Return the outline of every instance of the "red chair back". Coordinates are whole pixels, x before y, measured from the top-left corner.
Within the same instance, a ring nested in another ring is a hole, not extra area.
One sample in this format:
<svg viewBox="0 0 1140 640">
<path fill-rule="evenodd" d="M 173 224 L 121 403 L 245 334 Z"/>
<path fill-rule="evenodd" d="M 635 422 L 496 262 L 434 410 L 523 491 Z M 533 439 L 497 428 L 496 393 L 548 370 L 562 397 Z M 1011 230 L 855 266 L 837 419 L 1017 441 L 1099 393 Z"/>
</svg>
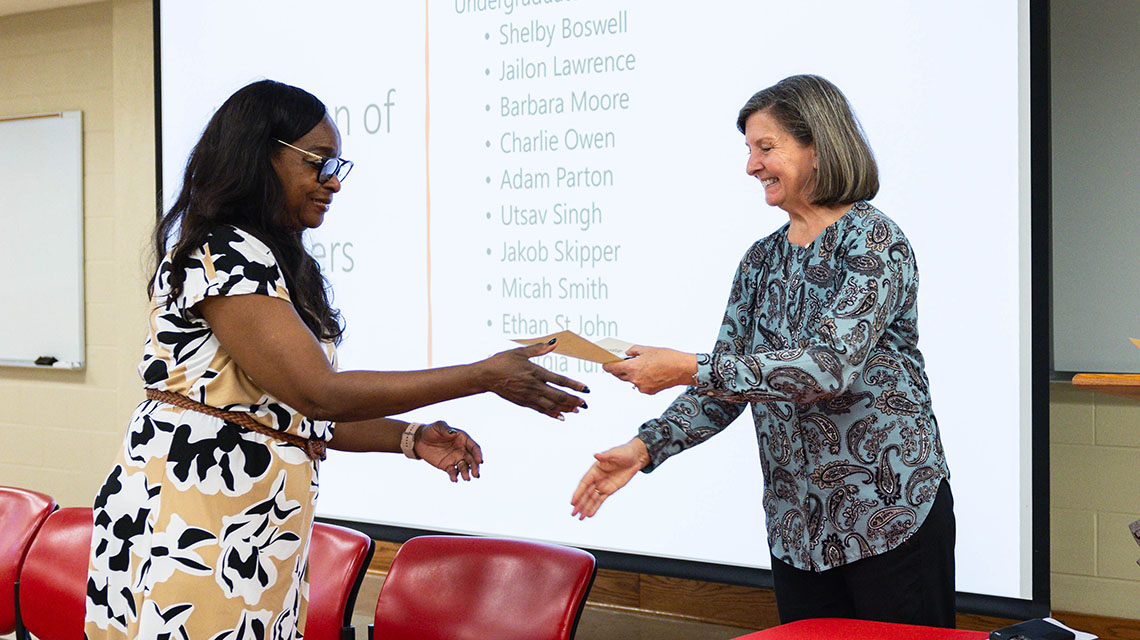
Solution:
<svg viewBox="0 0 1140 640">
<path fill-rule="evenodd" d="M 374 551 L 374 541 L 366 535 L 354 530 L 323 523 L 315 523 L 310 542 L 308 571 L 309 583 L 309 598 L 304 637 L 308 640 L 351 640 L 355 635 L 351 620 L 356 597 Z"/>
<path fill-rule="evenodd" d="M 735 638 L 735 640 L 832 640 L 840 638 L 847 640 L 984 640 L 990 636 L 987 632 L 950 629 L 924 626 L 834 618 L 804 619 Z"/>
<path fill-rule="evenodd" d="M 13 487 L 0 487 L 0 635 L 11 634 L 15 628 L 15 599 L 14 588 L 28 548 L 40 526 L 57 505 L 53 498 L 41 493 Z"/>
<path fill-rule="evenodd" d="M 81 640 L 84 636 L 84 626 L 87 578 L 93 523 L 92 508 L 63 508 L 51 514 L 44 523 L 30 546 L 20 573 L 20 580 L 17 586 L 17 637 L 26 638 L 29 632 L 41 640 Z"/>
<path fill-rule="evenodd" d="M 374 637 L 385 640 L 567 640 L 571 639 L 596 572 L 594 556 L 582 550 L 549 544 L 505 539 L 449 536 L 424 536 L 408 540 L 397 553 L 381 589 L 375 614 Z"/>
</svg>

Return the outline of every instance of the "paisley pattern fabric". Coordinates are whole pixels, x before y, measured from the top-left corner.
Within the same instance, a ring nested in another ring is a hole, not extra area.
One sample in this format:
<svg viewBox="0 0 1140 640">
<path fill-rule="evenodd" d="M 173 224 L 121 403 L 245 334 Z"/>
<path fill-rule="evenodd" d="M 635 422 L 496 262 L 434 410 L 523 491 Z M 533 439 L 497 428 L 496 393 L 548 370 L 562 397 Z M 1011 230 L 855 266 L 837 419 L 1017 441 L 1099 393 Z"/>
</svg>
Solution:
<svg viewBox="0 0 1140 640">
<path fill-rule="evenodd" d="M 821 571 L 896 548 L 916 532 L 928 513 L 942 478 L 949 477 L 918 342 L 917 321 L 918 270 L 911 246 L 897 225 L 870 204 L 860 201 L 805 249 L 787 241 L 788 224 L 751 246 L 738 268 L 717 342 L 711 353 L 699 354 L 696 380 L 659 417 L 642 425 L 638 433 L 651 454 L 650 472 L 670 456 L 705 441 L 726 427 L 750 405 L 762 462 L 768 543 L 774 556 L 799 569 Z"/>
<path fill-rule="evenodd" d="M 85 631 L 87 638 L 254 639 L 293 639 L 302 635 L 307 595 L 305 576 L 309 540 L 318 490 L 317 464 L 300 449 L 211 416 L 148 400 L 134 410 L 119 456 L 95 500 Z M 258 388 L 232 361 L 207 324 L 190 309 L 207 296 L 259 294 L 290 300 L 288 290 L 270 249 L 254 237 L 233 227 L 221 227 L 191 256 L 182 295 L 169 299 L 170 259 L 161 264 L 155 278 L 155 304 L 139 370 L 146 387 L 176 392 L 225 410 L 249 413 L 269 427 L 307 437 L 331 439 L 333 424 L 308 419 Z M 325 346 L 331 361 L 336 362 L 332 345 Z"/>
</svg>

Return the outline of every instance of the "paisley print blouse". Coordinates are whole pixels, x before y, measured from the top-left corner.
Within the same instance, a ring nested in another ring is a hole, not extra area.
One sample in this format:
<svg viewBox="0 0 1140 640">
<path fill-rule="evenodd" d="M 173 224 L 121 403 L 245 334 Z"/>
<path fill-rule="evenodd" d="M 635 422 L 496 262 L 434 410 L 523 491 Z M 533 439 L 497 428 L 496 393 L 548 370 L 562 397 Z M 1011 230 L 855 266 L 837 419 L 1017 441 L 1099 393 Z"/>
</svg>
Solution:
<svg viewBox="0 0 1140 640">
<path fill-rule="evenodd" d="M 638 430 L 652 457 L 647 473 L 670 456 L 713 437 L 750 405 L 758 441 L 764 481 L 763 500 L 772 555 L 800 569 L 820 571 L 893 549 L 913 535 L 928 514 L 941 479 L 949 477 L 918 342 L 917 319 L 918 270 L 911 246 L 898 225 L 871 205 L 860 201 L 805 249 L 787 241 L 788 225 L 754 244 L 745 254 L 734 280 L 719 336 L 711 353 L 699 354 L 696 380 L 656 419 L 648 421 Z"/>
</svg>

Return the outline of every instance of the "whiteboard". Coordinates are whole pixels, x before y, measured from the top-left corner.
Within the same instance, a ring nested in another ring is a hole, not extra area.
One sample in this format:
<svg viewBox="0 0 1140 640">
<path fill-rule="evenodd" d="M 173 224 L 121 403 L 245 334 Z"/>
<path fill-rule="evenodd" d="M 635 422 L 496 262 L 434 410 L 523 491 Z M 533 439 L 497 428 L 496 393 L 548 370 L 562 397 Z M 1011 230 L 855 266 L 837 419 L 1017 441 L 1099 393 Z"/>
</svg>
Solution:
<svg viewBox="0 0 1140 640">
<path fill-rule="evenodd" d="M 85 361 L 84 326 L 82 116 L 80 111 L 0 118 L 0 193 L 0 221 L 6 237 L 0 256 L 0 354 L 0 366 L 20 366 L 73 369 L 83 369 Z"/>
</svg>

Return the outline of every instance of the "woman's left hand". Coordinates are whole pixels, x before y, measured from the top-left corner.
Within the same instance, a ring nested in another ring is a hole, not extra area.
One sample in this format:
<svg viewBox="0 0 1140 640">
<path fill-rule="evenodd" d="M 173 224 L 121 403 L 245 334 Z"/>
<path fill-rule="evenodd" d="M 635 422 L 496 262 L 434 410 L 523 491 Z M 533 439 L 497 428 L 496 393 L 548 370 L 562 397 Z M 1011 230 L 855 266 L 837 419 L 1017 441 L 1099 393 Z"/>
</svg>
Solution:
<svg viewBox="0 0 1140 640">
<path fill-rule="evenodd" d="M 642 393 L 652 395 L 662 390 L 675 386 L 692 384 L 693 376 L 697 370 L 696 355 L 671 349 L 635 345 L 627 350 L 626 354 L 634 357 L 618 362 L 608 363 L 603 366 L 604 370 L 618 378 L 631 383 Z"/>
<path fill-rule="evenodd" d="M 640 438 L 635 437 L 627 443 L 594 455 L 596 461 L 582 478 L 571 499 L 573 510 L 571 516 L 577 516 L 580 520 L 594 516 L 601 505 L 608 497 L 626 485 L 637 472 L 649 464 L 650 460 L 648 449 Z"/>
<path fill-rule="evenodd" d="M 460 476 L 466 481 L 479 477 L 479 467 L 483 461 L 480 446 L 463 431 L 449 427 L 446 422 L 436 421 L 422 428 L 413 449 L 423 460 L 447 473 L 452 482 L 457 482 Z"/>
</svg>

